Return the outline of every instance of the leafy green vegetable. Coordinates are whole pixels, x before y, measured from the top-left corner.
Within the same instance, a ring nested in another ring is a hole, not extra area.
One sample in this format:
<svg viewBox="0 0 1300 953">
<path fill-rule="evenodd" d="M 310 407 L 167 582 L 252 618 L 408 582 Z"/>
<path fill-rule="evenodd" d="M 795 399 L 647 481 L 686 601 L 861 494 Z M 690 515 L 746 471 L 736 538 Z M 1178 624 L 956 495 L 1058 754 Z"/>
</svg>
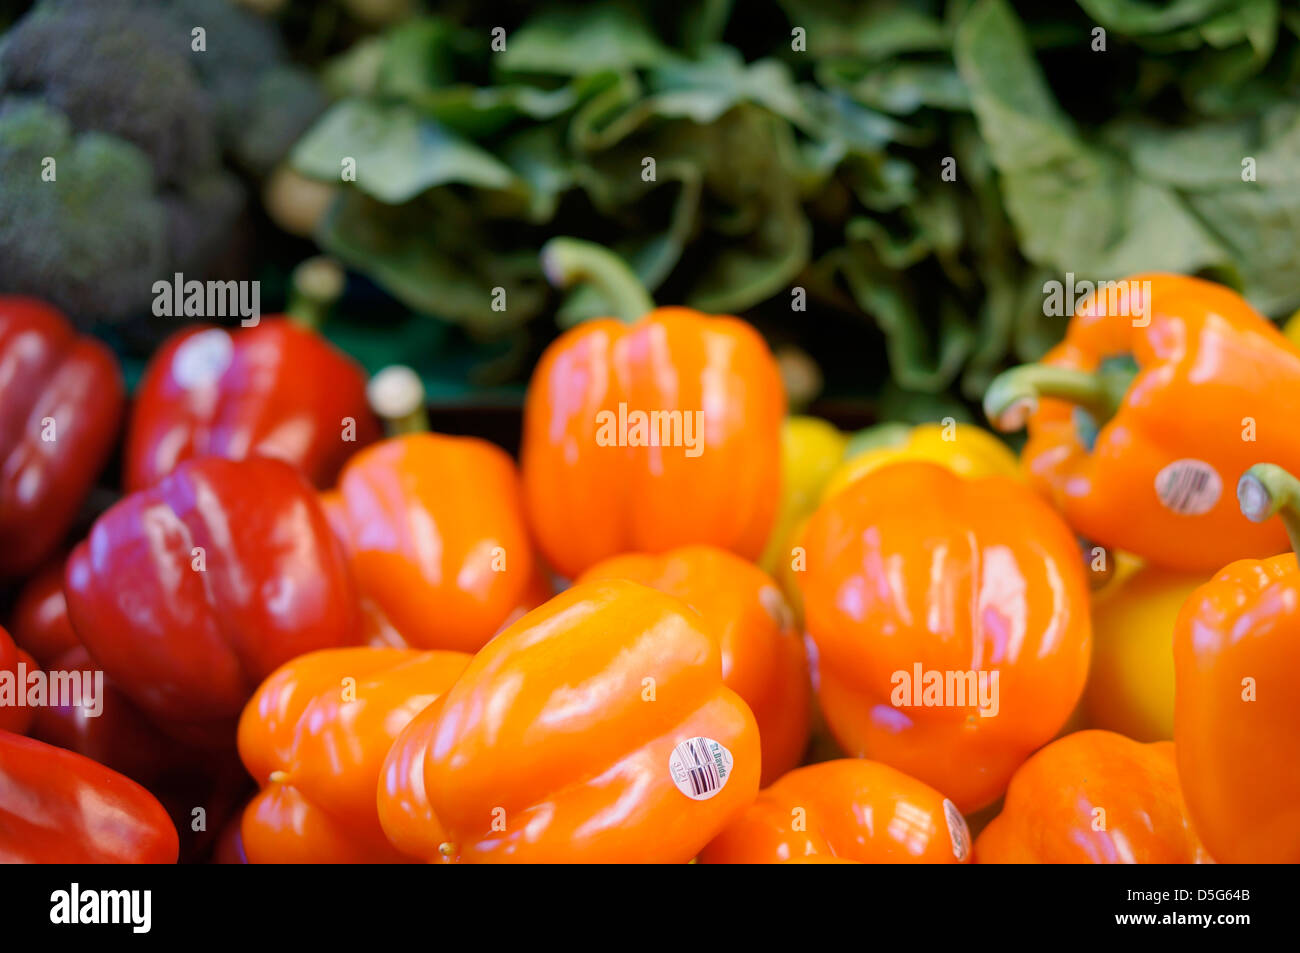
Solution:
<svg viewBox="0 0 1300 953">
<path fill-rule="evenodd" d="M 832 390 L 874 393 L 895 409 L 911 401 L 913 415 L 974 398 L 1007 361 L 1037 357 L 1060 337 L 1066 318 L 1044 313 L 1044 283 L 1071 273 L 1081 282 L 1158 269 L 1205 273 L 1236 284 L 1259 308 L 1278 316 L 1300 305 L 1293 260 L 1300 241 L 1300 16 L 1271 0 L 1079 0 L 1079 4 L 1016 4 L 1001 0 L 788 0 L 766 5 L 700 0 L 667 10 L 647 1 L 615 0 L 578 6 L 548 2 L 516 13 L 414 19 L 358 46 L 326 71 L 338 101 L 294 149 L 293 162 L 306 174 L 337 183 L 343 156 L 356 159 L 356 172 L 318 236 L 323 245 L 418 310 L 463 324 L 476 336 L 541 337 L 606 308 L 593 289 L 550 292 L 537 269 L 536 252 L 554 234 L 580 235 L 620 251 L 661 301 L 752 315 L 773 337 L 798 342 L 841 373 L 827 374 Z M 791 310 L 798 288 L 808 292 L 807 311 Z"/>
</svg>

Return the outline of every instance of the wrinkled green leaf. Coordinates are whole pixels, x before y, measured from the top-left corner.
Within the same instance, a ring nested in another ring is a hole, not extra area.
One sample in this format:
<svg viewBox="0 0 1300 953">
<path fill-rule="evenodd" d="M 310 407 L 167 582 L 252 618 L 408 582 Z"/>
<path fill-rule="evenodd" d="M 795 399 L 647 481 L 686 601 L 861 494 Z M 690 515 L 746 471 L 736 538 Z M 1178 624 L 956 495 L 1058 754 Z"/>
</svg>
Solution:
<svg viewBox="0 0 1300 953">
<path fill-rule="evenodd" d="M 480 333 L 493 336 L 525 323 L 537 315 L 548 295 L 535 254 L 530 248 L 503 248 L 466 205 L 447 192 L 431 192 L 410 207 L 387 205 L 351 189 L 342 193 L 320 226 L 316 238 L 323 248 L 349 266 L 366 272 L 393 295 L 415 310 L 467 323 Z M 506 308 L 499 311 L 492 308 L 496 288 L 504 289 Z"/>
<path fill-rule="evenodd" d="M 629 4 L 603 3 L 579 7 L 543 10 L 509 36 L 506 48 L 499 56 L 501 69 L 513 72 L 576 75 L 606 70 L 627 70 L 653 66 L 671 57 L 673 53 L 662 44 L 655 33 Z"/>
<path fill-rule="evenodd" d="M 1081 140 L 1069 119 L 1061 112 L 1030 52 L 1018 20 L 1004 0 L 979 0 L 959 28 L 954 55 L 971 92 L 974 111 L 993 160 L 1002 176 L 1007 211 L 1016 228 L 1025 257 L 1037 264 L 1089 278 L 1114 278 L 1141 269 L 1192 272 L 1226 262 L 1227 254 L 1173 191 L 1136 175 L 1124 161 Z"/>
<path fill-rule="evenodd" d="M 782 0 L 781 4 L 792 27 L 803 27 L 807 32 L 807 52 L 815 58 L 848 56 L 879 60 L 903 53 L 944 50 L 950 45 L 949 28 L 938 15 L 926 12 L 921 6 L 886 0 Z"/>
<path fill-rule="evenodd" d="M 333 106 L 295 147 L 290 160 L 302 174 L 327 181 L 338 181 L 345 156 L 356 161 L 356 187 L 380 201 L 395 205 L 405 202 L 434 186 L 453 183 L 493 189 L 510 189 L 518 184 L 510 169 L 490 154 L 436 122 L 422 117 L 411 108 L 349 98 Z"/>
</svg>

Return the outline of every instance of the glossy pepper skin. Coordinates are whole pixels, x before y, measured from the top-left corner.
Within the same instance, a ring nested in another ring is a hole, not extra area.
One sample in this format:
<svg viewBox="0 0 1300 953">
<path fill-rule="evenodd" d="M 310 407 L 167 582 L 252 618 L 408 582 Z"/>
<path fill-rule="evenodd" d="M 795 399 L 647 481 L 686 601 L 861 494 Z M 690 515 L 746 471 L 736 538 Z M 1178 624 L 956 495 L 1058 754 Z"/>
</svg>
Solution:
<svg viewBox="0 0 1300 953">
<path fill-rule="evenodd" d="M 357 597 L 344 558 L 313 491 L 300 474 L 284 462 L 263 458 L 235 461 L 205 458 L 184 463 L 154 487 L 128 496 L 102 515 L 68 560 L 64 587 L 72 626 L 83 644 L 115 684 L 169 733 L 196 744 L 229 745 L 237 717 L 256 686 L 280 664 L 308 651 L 354 643 L 358 637 Z"/>
<path fill-rule="evenodd" d="M 162 805 L 141 786 L 83 756 L 0 730 L 0 863 L 175 863 L 178 852 L 178 835 Z"/>
<path fill-rule="evenodd" d="M 1061 728 L 1081 695 L 1087 675 L 1090 646 L 1088 589 L 1074 536 L 1049 506 L 1024 486 L 1001 476 L 967 481 L 934 463 L 897 463 L 870 473 L 827 501 L 812 517 L 803 536 L 808 568 L 801 575 L 808 631 L 816 645 L 821 707 L 829 726 L 845 753 L 884 762 L 944 792 L 964 814 L 995 801 L 1020 763 Z M 924 689 L 937 677 L 945 694 L 927 696 Z"/>
<path fill-rule="evenodd" d="M 805 649 L 793 615 L 774 581 L 755 565 L 716 547 L 697 545 L 678 548 L 662 555 L 627 554 L 606 560 L 586 571 L 577 581 L 590 582 L 606 579 L 627 579 L 675 596 L 695 609 L 717 640 L 720 651 L 724 683 L 744 699 L 755 716 L 761 740 L 763 785 L 769 784 L 799 764 L 809 740 L 811 693 Z"/>
<path fill-rule="evenodd" d="M 19 599 L 14 616 L 15 634 L 22 632 L 23 644 L 41 652 L 36 660 L 28 659 L 28 672 L 38 664 L 48 673 L 81 672 L 82 697 L 71 704 L 55 704 L 52 699 L 37 709 L 25 709 L 32 717 L 26 734 L 35 739 L 82 755 L 141 784 L 159 799 L 173 819 L 179 835 L 182 862 L 203 855 L 219 821 L 231 811 L 244 783 L 243 769 L 232 753 L 213 757 L 213 752 L 193 749 L 164 733 L 111 681 L 102 677 L 102 671 L 73 634 L 62 590 L 63 563 L 54 562 L 32 577 Z M 205 828 L 195 831 L 193 825 L 193 810 L 200 805 L 205 811 Z M 0 728 L 4 728 L 4 711 L 0 708 Z"/>
<path fill-rule="evenodd" d="M 383 629 L 385 619 L 407 644 L 415 648 L 475 651 L 491 638 L 518 608 L 536 606 L 538 570 L 524 514 L 521 482 L 513 461 L 498 447 L 480 439 L 420 433 L 393 437 L 361 451 L 343 469 L 337 490 L 321 497 L 373 620 L 369 629 Z"/>
<path fill-rule="evenodd" d="M 106 347 L 88 336 L 78 336 L 60 312 L 36 299 L 0 295 L 0 579 L 25 575 L 52 555 L 71 526 L 79 508 L 112 450 L 124 408 L 124 385 L 115 359 Z"/>
<path fill-rule="evenodd" d="M 180 840 L 182 862 L 202 855 L 223 822 L 246 797 L 247 777 L 234 751 L 213 751 L 189 746 L 166 734 L 113 683 L 105 678 L 92 705 L 83 693 L 82 704 L 48 705 L 37 710 L 29 735 L 36 739 L 85 756 L 145 787 L 162 803 L 176 825 Z M 46 668 L 54 672 L 82 672 L 82 686 L 92 685 L 98 666 L 80 645 Z M 205 810 L 205 825 L 197 831 L 193 824 L 195 806 Z"/>
<path fill-rule="evenodd" d="M 687 862 L 756 796 L 760 770 L 758 729 L 743 699 L 724 685 L 717 640 L 682 601 L 628 580 L 576 584 L 501 633 L 479 652 L 453 687 L 409 724 L 390 751 L 378 794 L 381 821 L 390 840 L 400 849 L 432 861 L 495 862 Z M 675 746 L 702 737 L 719 776 L 695 789 L 688 774 L 670 775 Z M 731 753 L 729 769 L 722 748 Z"/>
<path fill-rule="evenodd" d="M 867 428 L 845 438 L 839 460 L 822 476 L 817 493 L 786 541 L 785 556 L 778 564 L 777 574 L 785 591 L 802 618 L 803 610 L 798 581 L 801 570 L 796 550 L 808 519 L 820 504 L 869 473 L 889 464 L 908 461 L 928 461 L 945 467 L 965 478 L 996 476 L 1019 477 L 1018 459 L 1001 440 L 974 425 L 954 422 L 950 425 L 886 423 Z"/>
<path fill-rule="evenodd" d="M 1139 743 L 1113 732 L 1090 730 L 1071 733 L 1043 748 L 1021 766 L 1012 780 L 1001 812 L 986 827 L 974 844 L 977 863 L 1212 863 L 1190 823 L 1180 790 L 1173 742 Z"/>
<path fill-rule="evenodd" d="M 37 713 L 30 733 L 32 737 L 74 751 L 127 776 L 153 790 L 170 766 L 181 766 L 181 770 L 193 770 L 201 765 L 201 759 L 189 757 L 185 746 L 161 732 L 140 709 L 110 681 L 104 679 L 98 705 L 44 706 Z M 16 603 L 13 619 L 14 640 L 48 672 L 83 672 L 83 679 L 93 678 L 98 666 L 78 640 L 69 619 L 63 589 L 65 560 L 51 561 L 28 581 Z M 202 760 L 211 761 L 206 752 Z"/>
<path fill-rule="evenodd" d="M 265 317 L 256 326 L 233 331 L 205 324 L 179 332 L 162 345 L 147 367 L 134 403 L 127 434 L 124 481 L 128 492 L 151 486 L 186 460 L 208 455 L 236 459 L 259 455 L 282 459 L 299 468 L 316 487 L 331 487 L 343 463 L 359 448 L 380 437 L 380 426 L 365 400 L 366 376 L 361 367 L 315 332 L 282 317 Z M 344 439 L 347 418 L 356 421 L 352 440 Z"/>
<path fill-rule="evenodd" d="M 760 792 L 756 801 L 714 839 L 699 856 L 702 863 L 775 863 L 815 857 L 867 863 L 961 863 L 970 860 L 970 835 L 962 815 L 938 791 L 888 766 L 862 759 L 840 759 L 798 768 Z"/>
<path fill-rule="evenodd" d="M 600 560 L 625 552 L 660 552 L 691 543 L 715 544 L 753 561 L 761 555 L 776 518 L 780 487 L 781 428 L 786 402 L 778 364 L 760 334 L 743 320 L 675 307 L 656 308 L 627 265 L 597 245 L 557 237 L 542 248 L 542 269 L 555 284 L 568 284 L 581 277 L 593 279 L 620 319 L 600 318 L 568 330 L 547 348 L 532 375 L 525 403 L 521 456 L 528 518 L 542 554 L 556 571 L 570 580 Z"/>
<path fill-rule="evenodd" d="M 1178 770 L 1193 822 L 1211 855 L 1221 863 L 1298 863 L 1300 858 L 1300 700 L 1295 687 L 1300 674 L 1300 571 L 1294 551 L 1262 560 L 1242 560 L 1230 564 L 1190 596 L 1178 616 L 1173 644 L 1176 680 L 1175 724 Z M 1252 467 L 1241 479 L 1237 493 L 1251 519 L 1265 519 L 1283 509 L 1283 520 L 1296 544 L 1300 544 L 1300 484 L 1274 468 Z"/>
<path fill-rule="evenodd" d="M 365 647 L 310 652 L 282 666 L 264 682 L 245 709 L 239 724 L 239 751 L 247 769 L 264 787 L 245 810 L 241 827 L 243 847 L 249 863 L 380 863 L 409 861 L 386 840 L 376 810 L 376 790 L 385 757 L 402 727 L 452 685 L 471 659 L 465 653 Z"/>
<path fill-rule="evenodd" d="M 906 461 L 926 461 L 941 465 L 966 478 L 1001 476 L 1020 479 L 1019 461 L 1013 451 L 998 438 L 976 425 L 954 421 L 949 424 L 925 423 L 914 426 L 896 423 L 881 424 L 855 434 L 846 444 L 843 461 L 827 476 L 820 499 L 828 499 L 867 474 L 888 464 Z"/>
<path fill-rule="evenodd" d="M 1128 578 L 1093 595 L 1093 654 L 1083 703 L 1087 726 L 1112 731 L 1141 742 L 1174 740 L 1175 678 L 1173 648 L 1173 635 L 1178 615 L 1186 599 L 1207 579 L 1208 574 L 1181 572 L 1145 565 Z"/>
<path fill-rule="evenodd" d="M 1300 471 L 1300 443 L 1294 439 L 1295 421 L 1300 418 L 1300 350 L 1232 290 L 1200 279 L 1164 274 L 1136 275 L 1128 281 L 1150 281 L 1150 293 L 1125 294 L 1113 304 L 1105 294 L 1085 300 L 1070 323 L 1065 338 L 1040 363 L 1008 372 L 992 384 L 984 402 L 991 421 L 1005 428 L 1019 427 L 1027 417 L 1029 434 L 1021 460 L 1033 486 L 1054 501 L 1076 532 L 1105 546 L 1122 549 L 1170 569 L 1213 572 L 1234 559 L 1272 555 L 1285 546 L 1279 525 L 1253 525 L 1240 516 L 1232 492 L 1235 479 L 1260 458 Z M 1137 363 L 1136 377 L 1105 372 L 1104 361 L 1128 357 Z M 1099 423 L 1091 450 L 1086 432 Z"/>
<path fill-rule="evenodd" d="M 20 674 L 38 670 L 38 665 L 32 657 L 17 646 L 4 628 L 0 626 L 0 678 L 11 687 L 0 690 L 6 694 L 13 691 L 15 703 L 20 692 L 25 699 L 26 683 L 19 679 Z M 0 731 L 18 734 L 26 734 L 33 720 L 37 709 L 24 705 L 0 703 Z M 20 662 L 25 666 L 20 673 Z"/>
<path fill-rule="evenodd" d="M 780 426 L 785 404 L 777 365 L 762 338 L 750 325 L 734 317 L 711 317 L 681 308 L 659 308 L 631 326 L 609 319 L 588 322 L 565 333 L 546 350 L 533 375 L 525 405 L 522 463 L 529 518 L 542 552 L 558 572 L 571 578 L 599 560 L 626 551 L 660 552 L 693 542 L 714 544 L 752 560 L 760 556 L 774 521 L 779 490 Z M 608 446 L 618 438 L 620 407 L 628 409 L 628 444 L 634 439 L 630 412 L 681 412 L 683 421 L 703 421 L 694 433 L 699 453 L 686 446 Z"/>
</svg>

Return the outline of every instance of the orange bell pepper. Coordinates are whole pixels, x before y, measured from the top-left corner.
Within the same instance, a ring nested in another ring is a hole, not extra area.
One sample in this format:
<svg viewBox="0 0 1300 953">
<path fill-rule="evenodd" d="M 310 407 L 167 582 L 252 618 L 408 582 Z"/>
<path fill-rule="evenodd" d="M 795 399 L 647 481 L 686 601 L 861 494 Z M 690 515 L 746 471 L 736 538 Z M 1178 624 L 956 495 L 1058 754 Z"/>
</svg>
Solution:
<svg viewBox="0 0 1300 953">
<path fill-rule="evenodd" d="M 702 863 L 769 863 L 818 858 L 870 863 L 967 863 L 972 842 L 964 819 L 953 804 L 935 789 L 886 765 L 861 759 L 840 759 L 796 769 L 760 793 L 756 801 L 712 841 L 699 856 Z"/>
<path fill-rule="evenodd" d="M 723 683 L 720 646 L 696 613 L 678 599 L 625 579 L 576 584 L 498 635 L 478 653 L 455 685 L 407 726 L 390 751 L 377 797 L 384 830 L 398 849 L 431 861 L 494 862 L 687 862 L 753 800 L 759 786 L 760 754 L 758 728 L 746 703 Z"/>
<path fill-rule="evenodd" d="M 1250 525 L 1237 511 L 1230 481 L 1261 457 L 1300 471 L 1300 441 L 1295 440 L 1295 421 L 1300 420 L 1300 350 L 1234 292 L 1204 279 L 1151 273 L 1118 283 L 1123 294 L 1098 293 L 1082 302 L 1063 340 L 1038 363 L 1010 370 L 994 381 L 983 402 L 989 419 L 1004 430 L 1029 425 L 1021 462 L 1035 488 L 1052 499 L 1078 533 L 1104 546 L 1125 550 L 1170 569 L 1215 571 L 1233 559 L 1268 556 L 1281 550 L 1284 538 L 1279 525 Z"/>
<path fill-rule="evenodd" d="M 1294 687 L 1300 678 L 1300 572 L 1296 552 L 1300 552 L 1300 482 L 1273 464 L 1252 466 L 1239 481 L 1238 494 L 1243 512 L 1254 521 L 1279 515 L 1297 550 L 1259 561 L 1245 560 L 1230 564 L 1188 598 L 1179 615 L 1174 638 L 1176 692 L 1174 726 L 1179 774 L 1194 824 L 1214 859 L 1227 863 L 1300 863 L 1300 696 Z"/>
<path fill-rule="evenodd" d="M 311 652 L 282 666 L 263 683 L 243 712 L 238 729 L 239 753 L 247 769 L 264 787 L 244 811 L 241 827 L 242 846 L 250 863 L 376 863 L 410 861 L 389 844 L 380 826 L 375 798 L 381 767 L 397 734 L 417 714 L 449 688 L 471 659 L 464 653 L 364 647 Z"/>
<path fill-rule="evenodd" d="M 1058 732 L 1073 710 L 1086 682 L 1090 649 L 1089 596 L 1083 563 L 1072 532 L 1048 505 L 1023 485 L 1002 476 L 965 480 L 939 464 L 904 461 L 871 472 L 826 501 L 811 518 L 802 538 L 808 564 L 801 581 L 809 631 L 817 650 L 818 692 L 827 724 L 846 754 L 882 761 L 942 791 L 966 814 L 999 798 L 1019 763 Z"/>
<path fill-rule="evenodd" d="M 362 450 L 345 465 L 336 490 L 323 494 L 321 500 L 346 554 L 362 597 L 365 641 L 369 643 L 474 652 L 511 619 L 549 597 L 549 588 L 535 559 L 525 519 L 520 478 L 513 461 L 504 451 L 483 439 L 426 433 L 422 389 L 411 371 L 391 367 L 372 380 L 372 393 L 396 381 L 403 391 L 396 399 L 385 396 L 375 405 L 398 434 Z"/>
<path fill-rule="evenodd" d="M 811 690 L 803 640 L 792 613 L 774 580 L 753 564 L 715 546 L 693 545 L 674 550 L 661 556 L 630 554 L 607 559 L 583 573 L 578 582 L 620 578 L 631 580 L 678 597 L 697 611 L 718 640 L 724 683 L 742 697 L 753 712 L 759 728 L 762 754 L 761 784 L 768 785 L 799 764 L 808 743 L 811 715 Z"/>
<path fill-rule="evenodd" d="M 1014 774 L 1001 812 L 986 827 L 974 844 L 977 863 L 1212 863 L 1189 821 L 1175 766 L 1174 744 L 1166 741 L 1143 744 L 1109 731 L 1087 730 L 1068 735 L 1041 749 Z"/>
<path fill-rule="evenodd" d="M 661 552 L 690 543 L 710 543 L 754 561 L 760 556 L 776 517 L 780 478 L 780 433 L 785 401 L 778 365 L 761 336 L 748 323 L 730 316 L 711 317 L 683 308 L 655 308 L 626 265 L 599 247 L 558 238 L 542 249 L 547 273 L 566 283 L 581 272 L 596 279 L 628 324 L 612 319 L 592 320 L 562 334 L 544 353 L 532 377 L 526 399 L 521 455 L 528 515 L 541 552 L 558 572 L 572 579 L 599 560 L 624 552 Z"/>
</svg>

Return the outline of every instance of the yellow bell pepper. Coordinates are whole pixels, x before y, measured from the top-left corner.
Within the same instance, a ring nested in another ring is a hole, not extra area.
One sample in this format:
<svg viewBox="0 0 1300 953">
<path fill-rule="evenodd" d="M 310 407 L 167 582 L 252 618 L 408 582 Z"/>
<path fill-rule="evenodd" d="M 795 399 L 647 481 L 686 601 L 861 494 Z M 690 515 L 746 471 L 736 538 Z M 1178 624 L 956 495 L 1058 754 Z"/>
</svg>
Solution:
<svg viewBox="0 0 1300 953">
<path fill-rule="evenodd" d="M 841 461 L 849 438 L 827 421 L 810 416 L 791 416 L 784 421 L 781 434 L 781 499 L 776 522 L 759 564 L 765 571 L 773 574 L 790 562 L 791 538 L 794 530 L 818 506 L 823 485 Z"/>
<path fill-rule="evenodd" d="M 1090 727 L 1111 730 L 1143 743 L 1173 739 L 1175 673 L 1173 653 L 1174 626 L 1181 607 L 1193 590 L 1209 580 L 1207 574 L 1183 572 L 1147 565 L 1134 571 L 1117 557 L 1116 578 L 1093 596 L 1093 655 L 1083 702 L 1085 722 Z"/>
<path fill-rule="evenodd" d="M 942 424 L 926 423 L 912 427 L 894 423 L 871 428 L 854 436 L 845 451 L 845 461 L 827 480 L 822 492 L 823 501 L 837 494 L 867 474 L 885 465 L 906 460 L 921 460 L 943 465 L 965 479 L 997 475 L 1021 479 L 1018 459 L 1012 450 L 997 437 L 975 424 L 963 423 Z"/>
<path fill-rule="evenodd" d="M 1297 310 L 1287 321 L 1283 328 L 1283 332 L 1288 339 L 1299 347 L 1300 345 L 1300 310 Z"/>
<path fill-rule="evenodd" d="M 760 565 L 776 577 L 792 606 L 802 619 L 802 606 L 793 552 L 804 524 L 819 504 L 873 470 L 890 463 L 916 459 L 936 462 L 967 478 L 999 474 L 1020 479 L 1017 457 L 999 438 L 976 425 L 967 423 L 910 425 L 886 422 L 848 437 L 824 421 L 807 417 L 790 417 L 783 432 L 783 497 L 780 519 Z"/>
</svg>

